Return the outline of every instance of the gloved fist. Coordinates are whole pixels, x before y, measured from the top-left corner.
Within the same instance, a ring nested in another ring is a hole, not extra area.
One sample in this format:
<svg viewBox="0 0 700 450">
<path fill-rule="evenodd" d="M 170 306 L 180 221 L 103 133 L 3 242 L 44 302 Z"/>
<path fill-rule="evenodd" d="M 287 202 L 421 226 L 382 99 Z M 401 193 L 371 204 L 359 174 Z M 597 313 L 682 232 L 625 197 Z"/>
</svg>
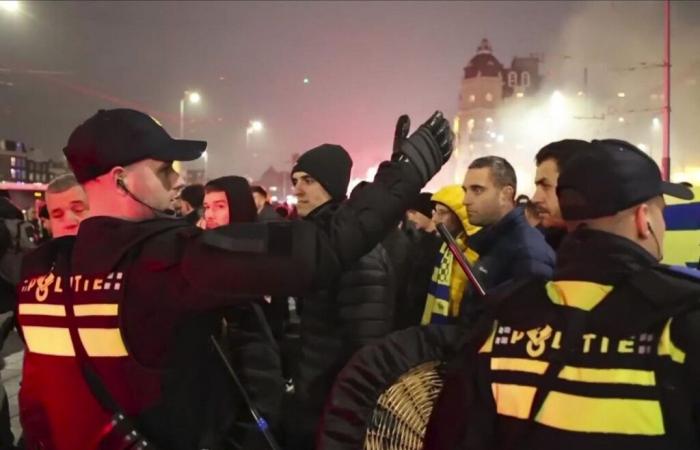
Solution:
<svg viewBox="0 0 700 450">
<path fill-rule="evenodd" d="M 445 119 L 440 111 L 437 111 L 409 137 L 397 143 L 397 139 L 400 135 L 400 125 L 405 124 L 408 118 L 406 116 L 406 121 L 402 121 L 403 115 L 397 123 L 395 138 L 395 146 L 398 145 L 401 160 L 406 160 L 415 167 L 421 178 L 423 184 L 427 183 L 440 169 L 453 153 L 453 134 L 450 128 L 449 122 Z M 405 132 L 404 137 L 408 132 L 408 126 L 401 126 L 401 132 Z"/>
</svg>

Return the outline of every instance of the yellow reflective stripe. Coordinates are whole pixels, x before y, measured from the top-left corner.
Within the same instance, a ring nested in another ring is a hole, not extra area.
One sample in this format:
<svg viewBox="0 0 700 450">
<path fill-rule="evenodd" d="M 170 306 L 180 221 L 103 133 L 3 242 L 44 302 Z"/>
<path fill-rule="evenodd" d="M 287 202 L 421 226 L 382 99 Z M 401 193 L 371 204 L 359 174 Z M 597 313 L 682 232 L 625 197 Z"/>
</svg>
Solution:
<svg viewBox="0 0 700 450">
<path fill-rule="evenodd" d="M 495 335 L 497 327 L 497 322 L 496 320 L 493 324 L 492 332 L 486 341 L 482 346 L 479 351 L 479 353 L 491 353 L 493 350 L 493 345 L 495 337 Z"/>
<path fill-rule="evenodd" d="M 540 375 L 544 374 L 549 364 L 548 362 L 538 360 L 522 358 L 499 358 L 495 357 L 490 360 L 491 370 L 512 371 L 516 371 L 540 374 Z"/>
<path fill-rule="evenodd" d="M 535 420 L 540 423 L 555 428 L 568 431 L 590 433 L 604 433 L 653 436 L 665 434 L 661 409 L 659 403 L 654 400 L 626 399 L 618 398 L 597 398 L 583 397 L 554 391 L 549 393 Z"/>
<path fill-rule="evenodd" d="M 571 381 L 593 383 L 601 383 L 628 384 L 646 386 L 655 386 L 656 384 L 654 371 L 631 369 L 607 369 L 585 368 L 565 366 L 559 374 L 559 378 L 565 379 Z"/>
<path fill-rule="evenodd" d="M 522 419 L 528 419 L 536 388 L 534 387 L 509 384 L 492 383 L 492 392 L 497 408 L 498 414 Z"/>
<path fill-rule="evenodd" d="M 118 316 L 118 304 L 114 303 L 104 303 L 102 304 L 83 304 L 74 306 L 74 312 L 76 317 L 95 316 Z"/>
<path fill-rule="evenodd" d="M 58 356 L 76 356 L 69 331 L 67 328 L 34 326 L 22 326 L 22 331 L 26 345 L 30 352 L 40 354 Z"/>
<path fill-rule="evenodd" d="M 421 325 L 426 325 L 430 324 L 431 319 L 432 315 L 433 306 L 435 299 L 434 295 L 428 294 L 426 300 L 426 304 L 423 316 L 421 320 Z"/>
<path fill-rule="evenodd" d="M 682 364 L 684 363 L 686 355 L 684 351 L 675 346 L 671 338 L 671 324 L 673 319 L 670 319 L 666 324 L 659 340 L 658 351 L 658 356 L 668 356 L 675 362 Z"/>
<path fill-rule="evenodd" d="M 64 305 L 42 304 L 20 303 L 18 309 L 19 315 L 39 315 L 59 317 L 66 317 L 66 310 Z"/>
<path fill-rule="evenodd" d="M 82 343 L 88 356 L 95 357 L 122 357 L 128 355 L 119 330 L 118 328 L 79 328 L 78 332 Z"/>
<path fill-rule="evenodd" d="M 546 284 L 546 291 L 551 301 L 556 304 L 569 306 L 588 311 L 592 310 L 613 288 L 612 286 L 583 281 L 557 280 L 559 281 L 551 281 Z"/>
</svg>

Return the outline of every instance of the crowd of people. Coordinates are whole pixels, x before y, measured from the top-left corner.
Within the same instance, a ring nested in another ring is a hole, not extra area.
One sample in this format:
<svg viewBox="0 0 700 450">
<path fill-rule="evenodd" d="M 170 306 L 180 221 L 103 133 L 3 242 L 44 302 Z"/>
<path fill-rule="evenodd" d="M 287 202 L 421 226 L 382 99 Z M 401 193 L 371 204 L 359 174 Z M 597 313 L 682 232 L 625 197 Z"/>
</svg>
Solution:
<svg viewBox="0 0 700 450">
<path fill-rule="evenodd" d="M 17 286 L 12 308 L 26 348 L 19 402 L 24 448 L 68 450 L 126 448 L 194 449 L 263 448 L 314 449 L 334 380 L 356 352 L 408 327 L 456 326 L 461 330 L 458 355 L 448 372 L 426 434 L 425 449 L 616 448 L 700 448 L 700 397 L 695 380 L 700 379 L 700 278 L 662 265 L 664 194 L 689 199 L 693 193 L 685 186 L 664 182 L 654 161 L 630 143 L 612 139 L 589 141 L 571 139 L 550 143 L 537 152 L 534 196 L 517 196 L 523 182 L 505 157 L 483 156 L 470 162 L 461 185 L 446 185 L 433 193 L 420 191 L 448 160 L 454 147 L 449 122 L 436 112 L 411 135 L 405 116 L 396 123 L 395 142 L 373 180 L 348 191 L 353 158 L 341 145 L 324 144 L 302 153 L 291 171 L 297 208 L 291 213 L 270 203 L 266 189 L 234 174 L 185 187 L 172 162 L 196 160 L 206 148 L 206 142 L 173 139 L 148 115 L 132 110 L 101 110 L 75 129 L 63 150 L 73 172 L 52 180 L 46 191 L 45 229 L 52 231 L 35 250 L 22 253 L 21 273 L 1 277 L 8 287 Z M 435 228 L 440 223 L 450 232 L 487 297 L 482 297 Z M 7 256 L 13 240 L 8 226 L 0 240 Z"/>
</svg>

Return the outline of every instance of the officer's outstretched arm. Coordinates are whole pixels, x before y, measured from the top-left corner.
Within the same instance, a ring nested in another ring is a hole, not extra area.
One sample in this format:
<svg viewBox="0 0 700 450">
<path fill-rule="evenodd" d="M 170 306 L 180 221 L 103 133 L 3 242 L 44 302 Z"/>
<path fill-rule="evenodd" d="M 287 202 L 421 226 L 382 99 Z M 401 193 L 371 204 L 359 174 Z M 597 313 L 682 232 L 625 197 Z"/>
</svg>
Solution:
<svg viewBox="0 0 700 450">
<path fill-rule="evenodd" d="M 395 143 L 392 161 L 383 162 L 380 166 L 373 182 L 356 191 L 344 205 L 336 211 L 326 231 L 329 243 L 343 266 L 347 266 L 369 251 L 387 235 L 391 228 L 396 227 L 409 205 L 428 181 L 435 175 L 449 158 L 453 149 L 453 136 L 447 121 L 440 112 L 436 112 L 408 138 Z"/>
<path fill-rule="evenodd" d="M 303 221 L 243 224 L 233 224 L 213 230 L 199 233 L 188 240 L 181 263 L 182 274 L 189 286 L 206 298 L 209 293 L 215 303 L 218 296 L 225 296 L 227 300 L 222 299 L 221 303 L 230 303 L 232 298 L 268 295 L 295 295 L 307 292 L 316 278 L 322 277 L 325 270 L 331 273 L 337 270 L 337 261 L 334 254 L 320 238 L 317 228 L 313 224 Z"/>
</svg>

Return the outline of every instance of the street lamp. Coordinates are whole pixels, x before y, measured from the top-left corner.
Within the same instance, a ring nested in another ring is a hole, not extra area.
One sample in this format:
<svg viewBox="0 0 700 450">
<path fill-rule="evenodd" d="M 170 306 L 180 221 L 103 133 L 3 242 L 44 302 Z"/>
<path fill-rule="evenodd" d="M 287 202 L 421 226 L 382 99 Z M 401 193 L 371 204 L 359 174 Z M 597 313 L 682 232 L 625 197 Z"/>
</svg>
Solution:
<svg viewBox="0 0 700 450">
<path fill-rule="evenodd" d="M 246 130 L 246 151 L 248 151 L 249 143 L 250 139 L 250 135 L 255 133 L 259 133 L 263 131 L 264 127 L 262 122 L 258 120 L 251 120 Z"/>
<path fill-rule="evenodd" d="M 2 0 L 4 1 L 0 1 L 0 9 L 2 9 L 6 11 L 7 12 L 15 14 L 19 12 L 20 8 L 20 2 L 18 1 L 8 1 Z"/>
<path fill-rule="evenodd" d="M 180 132 L 179 134 L 181 139 L 184 138 L 184 124 L 185 102 L 187 101 L 191 104 L 197 104 L 201 102 L 201 97 L 199 93 L 195 91 L 184 91 L 184 94 L 180 101 Z"/>
</svg>

